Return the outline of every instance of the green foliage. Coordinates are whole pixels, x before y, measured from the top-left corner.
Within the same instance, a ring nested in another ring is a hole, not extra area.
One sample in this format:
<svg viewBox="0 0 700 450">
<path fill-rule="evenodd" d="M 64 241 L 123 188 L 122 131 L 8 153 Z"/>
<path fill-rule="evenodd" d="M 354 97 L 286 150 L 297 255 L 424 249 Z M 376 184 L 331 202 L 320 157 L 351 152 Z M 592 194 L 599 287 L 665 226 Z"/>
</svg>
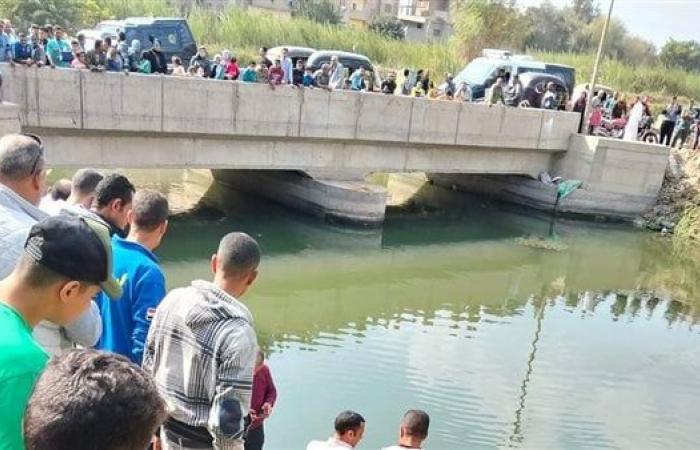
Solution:
<svg viewBox="0 0 700 450">
<path fill-rule="evenodd" d="M 395 18 L 383 18 L 369 25 L 369 29 L 374 32 L 391 39 L 401 40 L 405 38 L 405 33 L 403 23 Z"/>
<path fill-rule="evenodd" d="M 597 51 L 605 19 L 600 15 L 595 3 L 590 0 L 574 0 L 570 7 L 558 8 L 548 1 L 543 2 L 540 6 L 527 8 L 524 15 L 528 23 L 528 31 L 525 36 L 525 46 L 530 49 L 553 52 L 568 52 L 585 53 Z M 619 20 L 613 19 L 609 25 L 605 49 L 605 56 L 626 61 L 636 65 L 653 63 L 656 58 L 656 48 L 652 43 L 641 38 L 629 35 L 625 27 Z"/>
<path fill-rule="evenodd" d="M 201 9 L 194 10 L 188 17 L 188 21 L 198 41 L 209 46 L 215 51 L 225 48 L 235 50 L 237 54 L 253 54 L 260 46 L 273 47 L 279 45 L 304 46 L 319 49 L 353 51 L 364 54 L 384 68 L 428 68 L 436 73 L 452 72 L 461 69 L 465 64 L 464 60 L 457 59 L 450 46 L 442 43 L 427 42 L 423 43 L 409 43 L 385 38 L 377 33 L 357 28 L 321 24 L 305 18 L 284 19 L 273 15 L 231 8 L 221 13 L 215 13 Z"/>
<path fill-rule="evenodd" d="M 669 67 L 676 67 L 691 71 L 700 71 L 700 42 L 694 41 L 677 41 L 670 39 L 662 49 L 659 57 L 663 64 Z"/>
<path fill-rule="evenodd" d="M 298 5 L 295 15 L 306 18 L 318 23 L 336 25 L 340 24 L 342 18 L 336 5 L 329 0 L 301 0 Z"/>
<path fill-rule="evenodd" d="M 118 19 L 131 16 L 164 16 L 177 14 L 177 9 L 166 0 L 0 0 L 0 14 L 11 19 L 18 28 L 25 29 L 32 23 L 43 25 L 49 23 L 73 30 L 95 26 L 97 22 L 107 19 Z"/>
<path fill-rule="evenodd" d="M 454 33 L 451 39 L 457 50 L 460 57 L 469 60 L 479 55 L 484 48 L 508 48 L 516 50 L 524 49 L 522 36 L 526 35 L 528 28 L 528 22 L 516 7 L 514 0 L 461 0 L 454 3 L 452 9 L 452 14 Z"/>
<path fill-rule="evenodd" d="M 54 25 L 59 25 L 66 28 L 80 22 L 80 2 L 77 0 L 0 0 L 0 11 L 4 17 L 11 18 L 15 26 L 25 28 L 33 23 L 42 24 L 50 23 Z"/>
</svg>

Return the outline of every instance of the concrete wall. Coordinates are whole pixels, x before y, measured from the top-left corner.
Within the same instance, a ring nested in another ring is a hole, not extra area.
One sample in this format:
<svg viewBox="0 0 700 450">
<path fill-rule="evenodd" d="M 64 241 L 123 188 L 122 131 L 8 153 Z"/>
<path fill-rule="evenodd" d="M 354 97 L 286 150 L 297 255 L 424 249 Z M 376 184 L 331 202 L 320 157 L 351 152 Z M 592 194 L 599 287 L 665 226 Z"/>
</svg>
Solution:
<svg viewBox="0 0 700 450">
<path fill-rule="evenodd" d="M 551 176 L 560 176 L 566 179 L 577 179 L 583 181 L 583 187 L 559 202 L 559 212 L 620 218 L 625 219 L 633 218 L 653 207 L 662 184 L 668 162 L 669 149 L 663 146 L 595 137 L 577 135 L 572 137 L 569 151 L 555 156 L 550 172 Z M 432 174 L 428 175 L 436 184 L 469 192 L 478 193 L 543 210 L 551 210 L 555 204 L 557 190 L 555 185 L 547 185 L 535 179 L 519 176 L 470 175 L 442 173 Z"/>
<path fill-rule="evenodd" d="M 338 181 L 315 179 L 297 171 L 276 171 L 272 170 L 260 171 L 223 169 L 211 171 L 218 182 L 235 189 L 267 198 L 295 209 L 300 210 L 329 222 L 359 225 L 367 227 L 379 226 L 384 222 L 387 193 L 385 188 L 358 181 Z"/>
<path fill-rule="evenodd" d="M 113 130 L 121 132 L 170 132 L 191 135 L 213 135 L 365 141 L 393 144 L 411 144 L 553 151 L 566 151 L 571 136 L 579 122 L 576 114 L 448 102 L 343 91 L 330 93 L 322 90 L 296 89 L 285 86 L 272 91 L 268 85 L 131 74 L 105 73 L 60 69 L 13 67 L 2 65 L 4 98 L 20 107 L 22 125 L 26 127 L 95 130 Z"/>
</svg>

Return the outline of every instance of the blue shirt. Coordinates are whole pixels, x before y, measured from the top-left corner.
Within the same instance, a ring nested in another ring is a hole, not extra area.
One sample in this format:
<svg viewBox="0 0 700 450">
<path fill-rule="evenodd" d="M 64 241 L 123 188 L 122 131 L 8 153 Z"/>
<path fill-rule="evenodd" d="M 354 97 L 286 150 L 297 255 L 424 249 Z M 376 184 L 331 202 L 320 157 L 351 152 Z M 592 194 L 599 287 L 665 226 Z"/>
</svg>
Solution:
<svg viewBox="0 0 700 450">
<path fill-rule="evenodd" d="M 32 58 L 32 52 L 33 50 L 31 45 L 27 43 L 23 44 L 20 42 L 16 42 L 13 47 L 14 47 L 14 59 L 19 61 L 23 61 Z"/>
<path fill-rule="evenodd" d="M 303 83 L 304 87 L 310 87 L 314 85 L 314 78 L 312 74 L 306 73 L 305 72 L 303 79 Z"/>
<path fill-rule="evenodd" d="M 165 296 L 165 278 L 155 255 L 141 244 L 123 239 L 116 236 L 112 238 L 113 262 L 113 273 L 124 289 L 121 300 L 113 301 L 103 293 L 99 293 L 98 300 L 103 322 L 103 332 L 96 348 L 121 354 L 131 359 L 134 363 L 141 365 L 146 337 L 156 308 Z"/>
<path fill-rule="evenodd" d="M 355 91 L 358 91 L 364 89 L 365 87 L 364 75 L 360 73 L 359 69 L 352 74 L 350 78 L 351 84 L 351 89 Z"/>
<path fill-rule="evenodd" d="M 254 68 L 247 67 L 241 74 L 241 80 L 245 82 L 257 82 L 258 80 L 257 73 Z"/>
<path fill-rule="evenodd" d="M 12 53 L 10 37 L 6 33 L 2 32 L 0 35 L 0 62 L 8 61 L 12 59 Z"/>
</svg>

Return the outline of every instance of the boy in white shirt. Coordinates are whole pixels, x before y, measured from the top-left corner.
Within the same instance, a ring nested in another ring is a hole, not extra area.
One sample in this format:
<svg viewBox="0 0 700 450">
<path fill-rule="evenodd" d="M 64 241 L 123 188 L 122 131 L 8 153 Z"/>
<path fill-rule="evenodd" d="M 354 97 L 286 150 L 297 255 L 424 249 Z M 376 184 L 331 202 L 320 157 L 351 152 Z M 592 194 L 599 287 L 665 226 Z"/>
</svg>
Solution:
<svg viewBox="0 0 700 450">
<path fill-rule="evenodd" d="M 307 450 L 343 450 L 354 449 L 359 443 L 363 437 L 365 426 L 365 419 L 359 414 L 352 411 L 343 411 L 335 418 L 335 432 L 333 436 L 326 441 L 311 441 L 307 446 Z"/>
<path fill-rule="evenodd" d="M 422 445 L 427 437 L 428 433 L 430 419 L 428 414 L 424 411 L 420 410 L 408 410 L 403 418 L 400 427 L 399 444 L 382 449 L 387 450 L 422 449 Z"/>
</svg>

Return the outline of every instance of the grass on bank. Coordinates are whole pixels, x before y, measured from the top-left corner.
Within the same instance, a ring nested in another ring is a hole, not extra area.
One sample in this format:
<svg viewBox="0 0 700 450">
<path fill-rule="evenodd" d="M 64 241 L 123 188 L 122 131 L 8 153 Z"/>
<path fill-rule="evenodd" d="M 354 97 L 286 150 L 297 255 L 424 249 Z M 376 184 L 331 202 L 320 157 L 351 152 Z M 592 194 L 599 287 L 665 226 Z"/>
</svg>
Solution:
<svg viewBox="0 0 700 450">
<path fill-rule="evenodd" d="M 424 68 L 430 70 L 434 77 L 441 77 L 444 72 L 457 72 L 466 65 L 449 42 L 419 43 L 392 40 L 367 30 L 351 26 L 337 26 L 320 24 L 303 18 L 288 18 L 272 14 L 232 8 L 220 13 L 195 8 L 187 18 L 198 41 L 217 51 L 226 48 L 230 49 L 243 61 L 255 57 L 260 46 L 295 45 L 323 49 L 345 50 L 365 54 L 379 66 L 380 70 L 411 68 Z M 601 83 L 626 92 L 647 94 L 657 97 L 676 95 L 691 98 L 700 98 L 700 74 L 676 69 L 669 69 L 660 65 L 636 67 L 617 60 L 605 59 L 600 72 Z M 594 54 L 532 52 L 538 59 L 570 65 L 576 68 L 578 81 L 583 83 L 592 71 Z"/>
</svg>

